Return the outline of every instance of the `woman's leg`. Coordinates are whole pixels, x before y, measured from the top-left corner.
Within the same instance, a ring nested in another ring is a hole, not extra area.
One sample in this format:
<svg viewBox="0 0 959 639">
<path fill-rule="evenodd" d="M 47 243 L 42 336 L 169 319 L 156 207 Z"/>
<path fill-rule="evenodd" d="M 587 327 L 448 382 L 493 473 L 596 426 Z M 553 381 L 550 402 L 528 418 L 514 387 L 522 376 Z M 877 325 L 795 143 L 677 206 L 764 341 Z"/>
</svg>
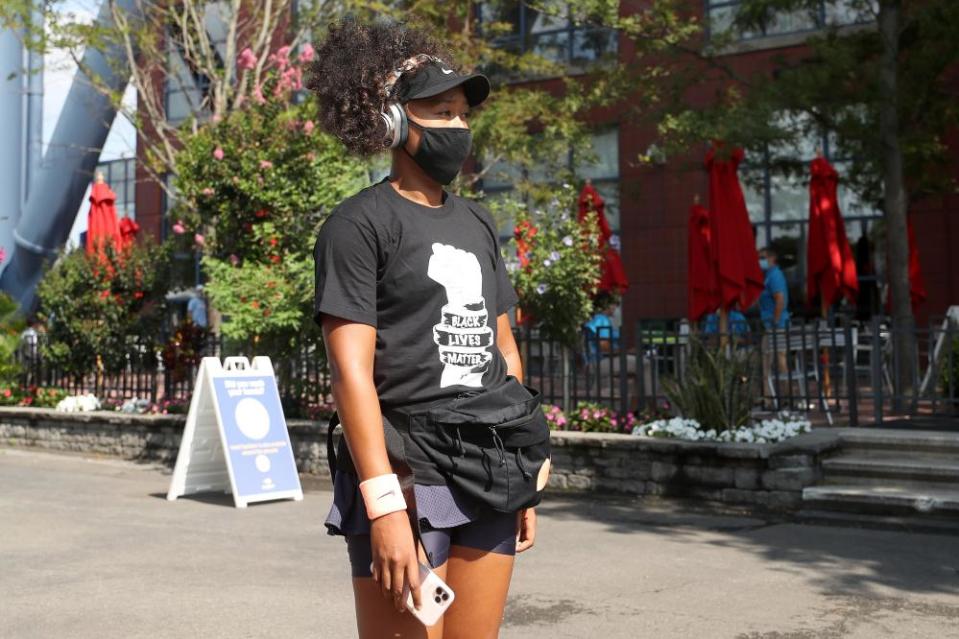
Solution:
<svg viewBox="0 0 959 639">
<path fill-rule="evenodd" d="M 372 559 L 368 535 L 356 535 L 348 539 L 353 576 L 353 588 L 359 639 L 409 638 L 422 639 L 439 639 L 443 637 L 445 615 L 434 626 L 427 628 L 408 611 L 401 613 L 397 612 L 391 599 L 384 598 L 378 583 L 374 582 L 369 569 Z M 424 543 L 435 558 L 445 562 L 433 569 L 441 579 L 446 580 L 447 568 L 444 558 L 449 551 L 449 534 L 441 531 L 424 533 Z M 421 562 L 428 565 L 422 546 L 417 546 Z"/>
<path fill-rule="evenodd" d="M 496 639 L 503 617 L 514 561 L 517 518 L 516 513 L 498 513 L 454 529 L 446 569 L 446 581 L 455 594 L 455 600 L 446 613 L 443 639 Z"/>
</svg>

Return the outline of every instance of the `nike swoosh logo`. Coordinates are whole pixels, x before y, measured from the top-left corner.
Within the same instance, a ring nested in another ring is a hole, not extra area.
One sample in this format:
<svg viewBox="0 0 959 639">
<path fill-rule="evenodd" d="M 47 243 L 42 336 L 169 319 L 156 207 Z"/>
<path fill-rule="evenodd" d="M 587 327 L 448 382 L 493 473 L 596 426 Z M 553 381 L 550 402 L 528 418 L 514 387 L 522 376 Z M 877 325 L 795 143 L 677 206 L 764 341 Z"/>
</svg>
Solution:
<svg viewBox="0 0 959 639">
<path fill-rule="evenodd" d="M 378 496 L 378 500 L 390 495 L 394 494 L 394 491 L 392 490 L 385 493 L 379 497 Z"/>
<path fill-rule="evenodd" d="M 447 69 L 441 69 L 441 71 L 445 74 L 450 74 L 454 71 Z"/>
</svg>

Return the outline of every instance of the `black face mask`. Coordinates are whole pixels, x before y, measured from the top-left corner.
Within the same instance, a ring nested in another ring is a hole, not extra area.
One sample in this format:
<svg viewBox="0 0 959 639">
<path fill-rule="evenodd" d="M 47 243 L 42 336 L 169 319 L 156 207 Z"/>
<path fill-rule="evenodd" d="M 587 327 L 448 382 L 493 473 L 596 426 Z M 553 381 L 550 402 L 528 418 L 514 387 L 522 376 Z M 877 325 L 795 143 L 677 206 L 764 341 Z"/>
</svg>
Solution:
<svg viewBox="0 0 959 639">
<path fill-rule="evenodd" d="M 452 127 L 425 127 L 414 122 L 410 118 L 409 123 L 422 131 L 419 148 L 412 158 L 432 179 L 443 185 L 449 185 L 457 175 L 470 152 L 472 140 L 470 130 L 466 128 Z M 409 154 L 404 145 L 403 149 Z"/>
</svg>

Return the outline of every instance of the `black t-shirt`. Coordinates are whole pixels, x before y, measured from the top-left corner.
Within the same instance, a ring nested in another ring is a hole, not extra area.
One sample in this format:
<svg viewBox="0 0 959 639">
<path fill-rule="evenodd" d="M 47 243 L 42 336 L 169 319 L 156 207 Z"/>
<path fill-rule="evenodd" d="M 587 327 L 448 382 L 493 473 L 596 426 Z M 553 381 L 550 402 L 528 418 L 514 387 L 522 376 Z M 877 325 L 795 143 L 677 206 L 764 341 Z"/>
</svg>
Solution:
<svg viewBox="0 0 959 639">
<path fill-rule="evenodd" d="M 380 401 L 387 406 L 404 406 L 446 397 L 473 388 L 496 386 L 506 379 L 506 363 L 496 345 L 497 317 L 519 301 L 501 256 L 496 226 L 485 206 L 447 192 L 442 207 L 425 206 L 402 197 L 385 178 L 340 203 L 321 226 L 314 249 L 315 267 L 314 321 L 321 322 L 321 312 L 376 327 L 374 381 Z"/>
</svg>

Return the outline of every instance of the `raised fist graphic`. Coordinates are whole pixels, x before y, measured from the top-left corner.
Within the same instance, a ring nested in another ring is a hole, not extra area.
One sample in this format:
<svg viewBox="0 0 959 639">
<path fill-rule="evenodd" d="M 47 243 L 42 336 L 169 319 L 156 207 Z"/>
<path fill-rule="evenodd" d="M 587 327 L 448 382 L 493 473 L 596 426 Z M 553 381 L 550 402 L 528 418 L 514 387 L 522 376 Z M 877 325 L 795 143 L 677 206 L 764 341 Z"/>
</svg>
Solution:
<svg viewBox="0 0 959 639">
<path fill-rule="evenodd" d="M 427 275 L 443 286 L 447 295 L 448 303 L 442 307 L 440 322 L 433 326 L 433 335 L 444 370 L 441 377 L 441 387 L 453 385 L 481 386 L 483 374 L 487 371 L 493 354 L 488 350 L 493 341 L 493 332 L 489 325 L 489 316 L 482 293 L 482 272 L 479 262 L 473 253 L 445 244 L 433 243 Z"/>
<path fill-rule="evenodd" d="M 430 258 L 427 273 L 429 277 L 442 285 L 446 289 L 449 305 L 454 306 L 465 306 L 469 304 L 478 302 L 482 297 L 482 272 L 479 262 L 473 253 L 452 246 L 439 243 L 432 243 L 433 253 Z"/>
</svg>

